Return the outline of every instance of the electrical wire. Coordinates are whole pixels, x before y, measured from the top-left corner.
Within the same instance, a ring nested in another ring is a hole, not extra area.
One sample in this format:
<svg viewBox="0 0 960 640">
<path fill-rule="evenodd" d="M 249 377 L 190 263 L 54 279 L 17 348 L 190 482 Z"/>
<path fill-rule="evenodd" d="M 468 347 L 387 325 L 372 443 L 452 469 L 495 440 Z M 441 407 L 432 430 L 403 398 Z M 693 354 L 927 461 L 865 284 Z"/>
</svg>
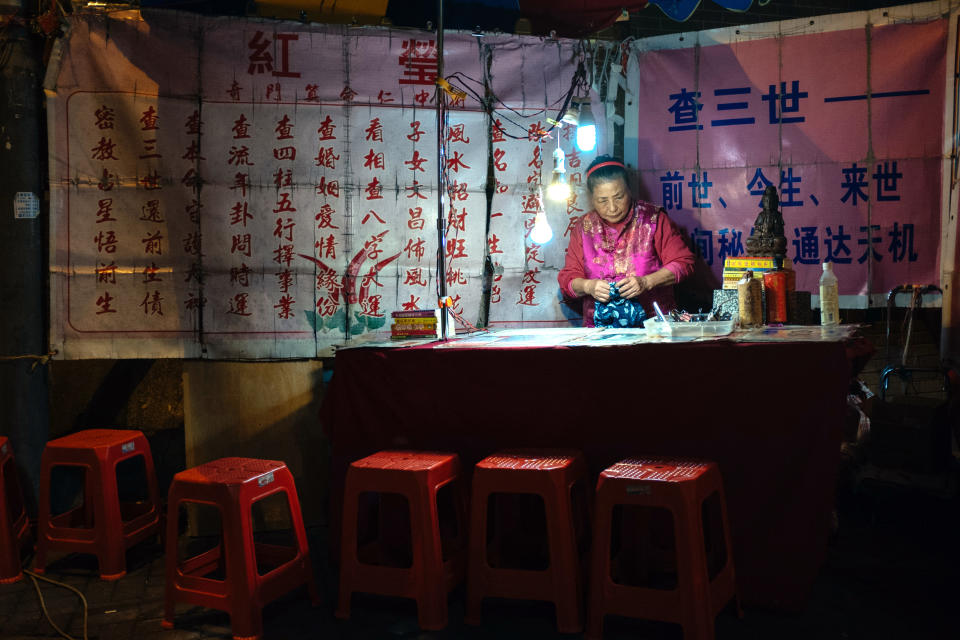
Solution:
<svg viewBox="0 0 960 640">
<path fill-rule="evenodd" d="M 59 627 L 52 619 L 37 581 L 41 580 L 74 592 L 81 600 L 83 607 L 83 631 L 82 640 L 88 640 L 88 604 L 84 594 L 73 586 L 54 580 L 24 568 L 22 572 L 29 576 L 31 580 L 40 602 L 42 611 L 48 622 L 59 635 L 67 640 L 77 640 Z"/>
</svg>

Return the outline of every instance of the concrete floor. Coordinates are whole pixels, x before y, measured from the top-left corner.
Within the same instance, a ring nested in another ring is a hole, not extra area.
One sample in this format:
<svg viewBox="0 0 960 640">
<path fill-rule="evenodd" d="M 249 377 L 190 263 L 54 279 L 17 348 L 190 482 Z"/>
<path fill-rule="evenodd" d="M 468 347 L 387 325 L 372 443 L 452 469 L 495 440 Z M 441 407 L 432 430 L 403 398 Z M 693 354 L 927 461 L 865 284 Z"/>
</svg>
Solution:
<svg viewBox="0 0 960 640">
<path fill-rule="evenodd" d="M 724 639 L 946 640 L 960 638 L 960 500 L 956 495 L 956 474 L 928 478 L 900 474 L 871 479 L 862 466 L 848 464 L 838 492 L 838 527 L 829 547 L 828 557 L 804 610 L 795 614 L 747 608 L 743 620 L 726 611 L 717 618 L 717 638 Z M 450 625 L 444 632 L 419 632 L 413 602 L 356 595 L 350 622 L 338 621 L 333 616 L 337 587 L 337 572 L 327 564 L 326 529 L 319 526 L 308 531 L 322 603 L 313 609 L 303 588 L 265 607 L 264 614 L 265 639 L 325 638 L 552 639 L 581 637 L 556 633 L 552 605 L 523 602 L 490 601 L 485 603 L 483 625 L 475 628 L 463 625 L 464 597 L 462 586 L 450 596 Z M 98 580 L 94 558 L 82 555 L 54 556 L 46 574 L 82 590 L 89 604 L 89 638 L 126 640 L 231 638 L 228 615 L 215 611 L 179 605 L 175 631 L 161 629 L 164 580 L 164 558 L 157 543 L 146 542 L 128 551 L 128 575 L 115 583 Z M 0 638 L 7 640 L 58 637 L 45 619 L 30 579 L 0 587 Z M 74 637 L 82 637 L 82 608 L 75 594 L 40 583 L 53 619 Z M 606 639 L 647 638 L 662 639 L 683 637 L 678 626 L 608 618 Z"/>
</svg>

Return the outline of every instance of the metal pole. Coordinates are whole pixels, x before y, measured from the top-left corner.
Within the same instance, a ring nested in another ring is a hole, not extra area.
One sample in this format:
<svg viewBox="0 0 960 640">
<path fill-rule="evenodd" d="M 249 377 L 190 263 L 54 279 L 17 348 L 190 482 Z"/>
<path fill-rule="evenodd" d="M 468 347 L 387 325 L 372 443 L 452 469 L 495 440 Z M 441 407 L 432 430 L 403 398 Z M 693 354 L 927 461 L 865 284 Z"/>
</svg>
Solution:
<svg viewBox="0 0 960 640">
<path fill-rule="evenodd" d="M 437 121 L 436 125 L 437 133 L 437 234 L 438 242 L 437 277 L 438 304 L 440 315 L 441 339 L 448 340 L 448 316 L 446 304 L 447 293 L 445 259 L 445 236 L 446 222 L 444 205 L 446 189 L 445 178 L 445 147 L 446 93 L 439 83 L 436 87 Z M 443 0 L 437 0 L 437 79 L 444 79 L 444 49 Z"/>
<path fill-rule="evenodd" d="M 10 357 L 47 354 L 46 271 L 46 213 L 43 178 L 44 174 L 45 134 L 42 121 L 41 86 L 42 78 L 40 41 L 21 24 L 7 22 L 0 43 L 0 55 L 5 59 L 0 68 L 0 168 L 0 284 L 0 298 L 5 302 L 0 318 L 0 396 L 0 432 L 10 436 L 21 477 L 28 512 L 35 513 L 41 455 L 49 435 L 48 369 L 45 365 L 34 366 L 34 361 Z M 38 204 L 38 215 L 34 217 L 32 205 Z"/>
</svg>

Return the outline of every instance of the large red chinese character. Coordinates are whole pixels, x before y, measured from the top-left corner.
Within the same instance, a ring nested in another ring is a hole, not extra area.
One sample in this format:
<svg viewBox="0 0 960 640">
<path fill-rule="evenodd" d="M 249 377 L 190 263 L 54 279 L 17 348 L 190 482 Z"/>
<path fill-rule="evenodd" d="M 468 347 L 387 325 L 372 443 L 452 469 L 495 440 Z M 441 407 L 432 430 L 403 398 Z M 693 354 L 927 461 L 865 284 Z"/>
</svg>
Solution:
<svg viewBox="0 0 960 640">
<path fill-rule="evenodd" d="M 271 43 L 271 40 L 264 38 L 264 32 L 257 30 L 253 37 L 248 43 L 248 48 L 254 50 L 249 56 L 248 74 L 272 72 L 273 68 L 272 63 L 274 58 L 267 50 Z"/>
<path fill-rule="evenodd" d="M 241 139 L 250 138 L 249 133 L 250 124 L 244 114 L 241 113 L 238 119 L 234 121 L 234 124 L 232 128 L 234 139 Z"/>
<path fill-rule="evenodd" d="M 340 92 L 339 96 L 343 101 L 350 102 L 358 94 L 348 86 L 345 86 L 341 92 Z"/>
<path fill-rule="evenodd" d="M 426 172 L 422 165 L 428 160 L 424 157 L 420 155 L 418 150 L 414 150 L 414 155 L 410 160 L 404 161 L 404 164 L 408 165 L 413 172 L 418 170 L 425 173 Z"/>
<path fill-rule="evenodd" d="M 247 226 L 247 220 L 253 220 L 253 215 L 247 209 L 247 202 L 245 201 L 236 203 L 230 211 L 230 225 L 238 224 L 242 226 Z"/>
<path fill-rule="evenodd" d="M 241 262 L 241 266 L 231 268 L 230 273 L 230 283 L 245 287 L 249 287 L 249 277 L 251 270 L 245 263 Z"/>
<path fill-rule="evenodd" d="M 188 135 L 202 135 L 202 125 L 204 124 L 200 119 L 200 114 L 198 110 L 195 110 L 187 119 L 185 123 L 185 133 Z"/>
<path fill-rule="evenodd" d="M 502 123 L 500 119 L 496 119 L 493 124 L 492 138 L 491 141 L 495 143 L 502 142 L 506 142 L 505 134 L 505 130 Z"/>
<path fill-rule="evenodd" d="M 315 84 L 309 84 L 305 86 L 306 95 L 304 101 L 311 101 L 318 102 L 320 98 L 318 93 L 319 89 L 319 86 Z"/>
<path fill-rule="evenodd" d="M 116 147 L 116 143 L 112 142 L 112 139 L 102 137 L 95 147 L 91 148 L 91 158 L 97 160 L 117 160 L 118 158 L 113 154 Z"/>
<path fill-rule="evenodd" d="M 316 247 L 318 250 L 318 255 L 321 255 L 326 258 L 336 259 L 336 247 L 337 243 L 334 235 L 332 234 L 324 239 L 322 239 L 316 243 Z"/>
<path fill-rule="evenodd" d="M 289 268 L 286 268 L 276 272 L 278 287 L 282 293 L 287 293 L 293 285 L 293 273 Z"/>
<path fill-rule="evenodd" d="M 411 192 L 406 198 L 411 198 L 428 199 L 426 195 L 421 192 L 422 187 L 417 180 L 413 180 L 413 186 L 404 187 L 406 191 Z"/>
<path fill-rule="evenodd" d="M 336 139 L 334 132 L 336 126 L 328 114 L 320 124 L 318 131 L 319 139 L 320 141 Z"/>
<path fill-rule="evenodd" d="M 568 236 L 571 231 L 575 229 L 580 222 L 581 218 L 580 216 L 572 216 L 569 220 L 568 225 L 564 233 L 564 237 Z"/>
<path fill-rule="evenodd" d="M 540 272 L 538 267 L 531 270 L 527 270 L 524 274 L 522 278 L 522 284 L 540 284 L 540 282 L 536 277 Z"/>
<path fill-rule="evenodd" d="M 115 174 L 110 173 L 105 167 L 101 176 L 98 182 L 98 189 L 104 191 L 110 191 L 116 185 L 118 178 Z"/>
<path fill-rule="evenodd" d="M 184 252 L 188 255 L 195 255 L 200 256 L 202 247 L 202 233 L 188 233 L 183 239 L 183 246 Z"/>
<path fill-rule="evenodd" d="M 294 33 L 277 33 L 275 36 L 276 40 L 280 42 L 280 69 L 273 71 L 273 76 L 284 77 L 298 78 L 301 74 L 297 72 L 290 71 L 289 66 L 289 42 L 299 40 L 299 35 Z"/>
<path fill-rule="evenodd" d="M 232 145 L 228 153 L 228 164 L 239 166 L 252 166 L 255 164 L 250 161 L 250 149 L 246 146 L 237 147 Z"/>
<path fill-rule="evenodd" d="M 240 100 L 242 87 L 235 79 L 231 85 L 227 92 L 231 99 L 236 102 Z"/>
<path fill-rule="evenodd" d="M 520 299 L 515 304 L 529 306 L 539 306 L 539 303 L 535 301 L 536 285 L 529 285 L 524 287 L 520 293 Z"/>
<path fill-rule="evenodd" d="M 275 160 L 281 160 L 294 161 L 296 158 L 296 148 L 292 146 L 285 146 L 287 147 L 274 148 L 273 153 Z"/>
<path fill-rule="evenodd" d="M 335 155 L 333 147 L 320 147 L 316 159 L 315 157 L 316 166 L 332 169 L 336 169 L 336 161 L 340 159 L 340 155 Z"/>
<path fill-rule="evenodd" d="M 203 206 L 198 200 L 194 199 L 185 206 L 184 210 L 191 222 L 195 224 L 199 224 L 201 210 Z"/>
<path fill-rule="evenodd" d="M 328 228 L 335 229 L 340 228 L 332 224 L 332 216 L 335 212 L 333 208 L 328 204 L 324 204 L 315 216 L 316 221 L 318 222 L 317 227 L 319 229 Z"/>
<path fill-rule="evenodd" d="M 250 185 L 250 178 L 249 173 L 245 173 L 237 172 L 234 177 L 234 181 L 230 188 L 231 189 L 240 189 L 242 197 L 246 197 L 247 189 Z"/>
<path fill-rule="evenodd" d="M 200 153 L 199 141 L 193 140 L 187 148 L 182 156 L 182 159 L 193 161 L 206 159 Z"/>
<path fill-rule="evenodd" d="M 293 219 L 288 217 L 285 222 L 282 217 L 278 217 L 276 221 L 275 228 L 273 234 L 275 237 L 284 238 L 289 242 L 293 242 L 293 230 L 296 224 Z"/>
<path fill-rule="evenodd" d="M 525 260 L 527 263 L 536 262 L 544 265 L 544 260 L 539 257 L 540 245 L 534 244 L 525 247 Z"/>
<path fill-rule="evenodd" d="M 399 84 L 426 85 L 434 86 L 438 71 L 438 55 L 434 40 L 419 40 L 411 39 L 402 41 L 403 50 L 398 59 L 399 65 L 403 67 L 403 76 L 399 80 Z"/>
<path fill-rule="evenodd" d="M 535 142 L 539 142 L 550 137 L 549 133 L 544 128 L 538 120 L 537 122 L 530 125 L 528 129 L 528 139 Z"/>
<path fill-rule="evenodd" d="M 277 140 L 292 139 L 293 137 L 292 133 L 293 125 L 290 124 L 290 119 L 288 115 L 284 114 L 281 120 L 278 121 L 275 130 Z"/>
<path fill-rule="evenodd" d="M 160 269 L 155 262 L 151 262 L 151 264 L 145 267 L 143 271 L 144 278 L 142 282 L 146 284 L 154 282 L 162 282 L 162 278 L 159 277 Z"/>
<path fill-rule="evenodd" d="M 415 256 L 418 263 L 425 254 L 425 243 L 422 238 L 417 237 L 415 243 L 413 239 L 409 239 L 406 246 L 404 247 L 404 251 L 406 251 L 408 259 Z"/>
<path fill-rule="evenodd" d="M 489 254 L 504 253 L 499 247 L 500 240 L 495 233 L 488 239 Z"/>
<path fill-rule="evenodd" d="M 412 310 L 417 310 L 420 301 L 420 297 L 416 297 L 411 294 L 410 299 L 402 304 L 402 309 L 407 311 Z"/>
<path fill-rule="evenodd" d="M 461 209 L 459 214 L 455 207 L 451 207 L 451 210 L 448 216 L 448 220 L 447 229 L 454 228 L 465 232 L 465 221 L 468 214 L 465 209 Z"/>
<path fill-rule="evenodd" d="M 504 171 L 508 168 L 508 164 L 502 160 L 505 157 L 506 153 L 503 149 L 499 148 L 495 148 L 494 151 L 493 162 L 495 170 L 500 171 Z"/>
<path fill-rule="evenodd" d="M 459 172 L 460 167 L 469 169 L 472 168 L 463 161 L 463 154 L 458 151 L 453 151 L 452 155 L 447 161 L 447 168 L 451 169 L 455 172 Z"/>
<path fill-rule="evenodd" d="M 385 91 L 381 89 L 378 94 L 378 103 L 383 104 L 391 103 L 395 101 L 395 99 L 388 97 L 392 95 L 392 92 Z"/>
<path fill-rule="evenodd" d="M 98 207 L 96 224 L 98 224 L 103 222 L 116 221 L 116 218 L 112 217 L 112 212 L 113 198 L 107 198 L 98 200 Z"/>
<path fill-rule="evenodd" d="M 115 298 L 111 296 L 107 290 L 103 295 L 99 296 L 96 301 L 96 304 L 99 308 L 96 314 L 98 315 L 106 313 L 117 313 L 117 310 L 111 307 L 111 302 L 113 302 Z"/>
<path fill-rule="evenodd" d="M 162 255 L 162 243 L 163 237 L 160 230 L 156 230 L 153 234 L 148 233 L 146 237 L 141 239 L 141 241 L 144 246 L 144 254 L 151 254 Z"/>
<path fill-rule="evenodd" d="M 139 219 L 143 221 L 162 223 L 165 221 L 162 217 L 160 209 L 160 201 L 157 199 L 147 201 L 141 210 L 142 214 Z"/>
<path fill-rule="evenodd" d="M 416 207 L 414 208 L 409 208 L 408 213 L 410 219 L 407 222 L 408 228 L 413 229 L 424 229 L 425 220 L 422 217 L 422 207 Z"/>
<path fill-rule="evenodd" d="M 363 217 L 361 224 L 365 224 L 371 216 L 372 216 L 382 224 L 385 224 L 385 220 L 380 217 L 375 211 L 371 209 L 368 214 Z"/>
<path fill-rule="evenodd" d="M 279 245 L 273 253 L 273 261 L 279 264 L 289 267 L 293 261 L 294 253 L 293 254 L 294 245 L 290 244 L 282 244 L 284 245 Z"/>
<path fill-rule="evenodd" d="M 415 94 L 413 98 L 415 103 L 421 106 L 425 106 L 428 100 L 431 100 L 431 94 L 425 90 L 421 90 L 421 91 Z"/>
<path fill-rule="evenodd" d="M 276 188 L 289 187 L 293 185 L 292 173 L 292 169 L 278 169 L 274 175 L 274 183 Z"/>
<path fill-rule="evenodd" d="M 427 280 L 423 277 L 422 268 L 417 268 L 407 269 L 405 279 L 403 285 L 427 286 L 428 284 Z"/>
<path fill-rule="evenodd" d="M 158 119 L 156 109 L 151 105 L 143 112 L 139 121 L 142 124 L 141 131 L 155 130 L 159 129 Z"/>
<path fill-rule="evenodd" d="M 461 269 L 451 269 L 453 268 L 447 270 L 446 280 L 448 287 L 457 284 L 462 285 L 467 284 L 467 279 L 463 275 Z"/>
<path fill-rule="evenodd" d="M 540 148 L 540 146 L 533 147 L 532 160 L 526 165 L 538 169 L 542 168 L 543 163 L 540 152 Z"/>
<path fill-rule="evenodd" d="M 288 319 L 293 315 L 292 306 L 296 301 L 289 295 L 284 295 L 279 299 L 278 304 L 274 305 L 274 308 L 278 310 L 277 316 L 282 319 Z"/>
<path fill-rule="evenodd" d="M 325 177 L 321 176 L 320 181 L 316 187 L 316 195 L 328 195 L 339 199 L 339 182 L 336 180 L 326 181 Z"/>
<path fill-rule="evenodd" d="M 416 142 L 419 141 L 421 136 L 422 136 L 426 133 L 420 129 L 421 121 L 415 121 L 410 123 L 410 127 L 414 130 L 406 136 L 409 140 Z"/>
<path fill-rule="evenodd" d="M 142 187 L 146 190 L 156 190 L 162 188 L 160 175 L 156 169 L 154 169 L 142 177 L 139 182 Z"/>
<path fill-rule="evenodd" d="M 147 293 L 143 301 L 138 305 L 144 308 L 144 313 L 152 315 L 163 315 L 162 308 L 162 303 L 165 299 L 161 297 L 159 290 L 155 290 L 153 294 Z"/>
<path fill-rule="evenodd" d="M 240 253 L 249 257 L 251 256 L 252 243 L 251 242 L 251 234 L 248 233 L 244 234 L 237 234 L 232 236 L 231 254 Z"/>
<path fill-rule="evenodd" d="M 115 114 L 114 110 L 106 105 L 103 105 L 94 112 L 95 120 L 95 125 L 101 130 L 114 128 Z"/>
<path fill-rule="evenodd" d="M 464 182 L 462 183 L 455 181 L 448 187 L 448 194 L 452 201 L 465 201 L 468 197 L 468 183 Z"/>
<path fill-rule="evenodd" d="M 360 304 L 362 312 L 361 315 L 364 315 L 374 317 L 383 317 L 384 315 L 380 308 L 382 295 L 374 295 L 360 300 Z"/>
<path fill-rule="evenodd" d="M 379 118 L 373 118 L 369 123 L 369 125 L 365 131 L 367 141 L 383 141 L 382 132 L 382 125 Z"/>
<path fill-rule="evenodd" d="M 448 130 L 447 142 L 458 142 L 469 143 L 470 141 L 469 137 L 465 137 L 464 132 L 464 124 L 458 124 L 450 127 Z"/>
<path fill-rule="evenodd" d="M 522 213 L 536 213 L 541 210 L 541 201 L 537 193 L 529 193 L 521 196 L 522 200 Z"/>
<path fill-rule="evenodd" d="M 371 169 L 385 169 L 384 154 L 382 153 L 377 153 L 372 149 L 370 149 L 368 154 L 364 158 L 364 168 Z"/>
<path fill-rule="evenodd" d="M 366 200 L 382 199 L 382 186 L 377 177 L 374 177 L 372 181 L 364 188 L 367 193 Z"/>
<path fill-rule="evenodd" d="M 116 284 L 116 274 L 118 267 L 113 260 L 109 265 L 102 263 L 95 270 L 97 283 Z"/>
<path fill-rule="evenodd" d="M 273 213 L 291 212 L 296 212 L 297 210 L 292 204 L 290 200 L 290 194 L 287 192 L 280 192 L 276 207 L 273 211 Z"/>
<path fill-rule="evenodd" d="M 247 299 L 250 294 L 243 292 L 245 293 L 238 293 L 230 300 L 229 305 L 228 313 L 241 316 L 250 316 L 252 313 L 247 310 L 248 304 Z"/>
<path fill-rule="evenodd" d="M 465 239 L 448 239 L 446 245 L 446 257 L 450 260 L 469 257 L 465 250 Z"/>
</svg>

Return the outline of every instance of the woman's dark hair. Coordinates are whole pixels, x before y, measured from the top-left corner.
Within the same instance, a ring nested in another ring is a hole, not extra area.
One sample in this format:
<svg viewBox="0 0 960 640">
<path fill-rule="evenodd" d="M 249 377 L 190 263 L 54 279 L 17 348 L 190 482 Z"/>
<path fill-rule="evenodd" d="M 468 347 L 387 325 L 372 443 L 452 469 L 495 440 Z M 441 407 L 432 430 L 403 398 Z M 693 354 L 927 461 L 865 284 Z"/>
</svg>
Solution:
<svg viewBox="0 0 960 640">
<path fill-rule="evenodd" d="M 629 185 L 627 172 L 621 160 L 608 155 L 598 155 L 590 164 L 587 169 L 587 190 L 592 193 L 597 184 L 602 182 L 615 181 L 621 177 L 625 184 Z"/>
</svg>

